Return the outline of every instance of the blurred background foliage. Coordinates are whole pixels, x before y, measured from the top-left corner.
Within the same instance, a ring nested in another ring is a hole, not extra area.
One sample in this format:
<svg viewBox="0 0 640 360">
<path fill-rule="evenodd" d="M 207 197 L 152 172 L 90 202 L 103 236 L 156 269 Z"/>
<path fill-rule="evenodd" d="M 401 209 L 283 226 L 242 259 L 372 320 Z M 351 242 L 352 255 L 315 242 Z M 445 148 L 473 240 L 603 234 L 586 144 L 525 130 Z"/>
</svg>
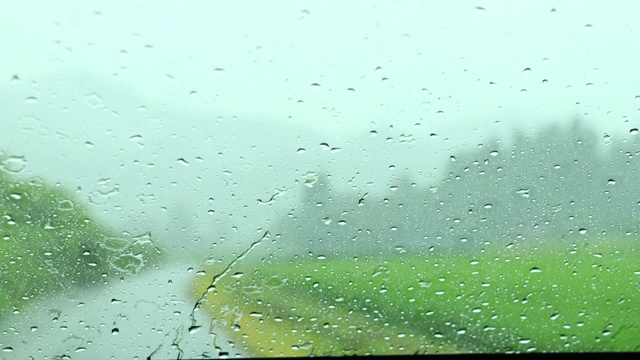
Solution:
<svg viewBox="0 0 640 360">
<path fill-rule="evenodd" d="M 637 238 L 640 215 L 640 191 L 637 186 L 640 176 L 640 137 L 633 128 L 628 138 L 612 138 L 607 135 L 599 136 L 582 121 L 576 118 L 570 126 L 551 126 L 532 133 L 517 130 L 509 141 L 494 139 L 459 150 L 443 161 L 444 177 L 427 185 L 419 185 L 408 171 L 391 180 L 388 192 L 378 196 L 356 189 L 351 193 L 336 192 L 331 175 L 320 171 L 310 185 L 304 188 L 303 203 L 278 220 L 272 230 L 281 237 L 279 254 L 286 258 L 294 251 L 302 253 L 307 249 L 327 255 L 359 253 L 381 254 L 407 251 L 416 254 L 436 249 L 448 252 L 477 251 L 490 245 L 538 246 L 548 241 L 571 242 L 589 238 L 589 242 L 616 236 Z"/>
<path fill-rule="evenodd" d="M 20 177 L 19 157 L 9 156 L 0 152 L 0 317 L 30 301 L 45 299 L 55 293 L 104 284 L 111 278 L 118 275 L 134 274 L 144 269 L 159 264 L 163 255 L 153 242 L 150 233 L 135 235 L 120 233 L 102 223 L 88 212 L 84 204 L 70 191 L 59 184 L 51 185 L 38 178 L 27 179 Z"/>
<path fill-rule="evenodd" d="M 532 133 L 517 130 L 510 142 L 493 139 L 456 152 L 445 160 L 444 177 L 433 183 L 419 186 L 407 173 L 391 181 L 388 193 L 377 195 L 361 191 L 345 192 L 336 190 L 331 174 L 321 171 L 304 182 L 303 202 L 276 221 L 262 253 L 238 265 L 208 293 L 202 305 L 215 322 L 235 338 L 237 345 L 258 356 L 389 354 L 424 352 L 638 351 L 637 339 L 640 329 L 633 320 L 640 309 L 637 301 L 640 279 L 637 265 L 640 192 L 638 187 L 640 142 L 633 128 L 627 139 L 599 135 L 577 119 L 569 127 L 551 126 Z M 195 282 L 195 293 L 201 295 L 221 268 L 211 267 Z"/>
</svg>

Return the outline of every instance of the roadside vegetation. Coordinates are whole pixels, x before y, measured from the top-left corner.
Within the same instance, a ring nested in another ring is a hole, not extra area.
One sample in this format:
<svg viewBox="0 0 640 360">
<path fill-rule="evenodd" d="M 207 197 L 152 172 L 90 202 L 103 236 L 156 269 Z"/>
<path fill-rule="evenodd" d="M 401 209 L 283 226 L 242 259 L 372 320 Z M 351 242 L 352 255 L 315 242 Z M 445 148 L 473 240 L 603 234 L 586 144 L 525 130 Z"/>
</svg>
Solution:
<svg viewBox="0 0 640 360">
<path fill-rule="evenodd" d="M 202 307 L 213 319 L 215 327 L 234 337 L 236 346 L 258 356 L 279 356 L 475 352 L 639 351 L 640 327 L 635 323 L 639 311 L 640 269 L 636 260 L 639 254 L 640 194 L 637 188 L 640 142 L 632 129 L 627 138 L 600 137 L 577 119 L 568 127 L 555 126 L 530 133 L 516 131 L 511 141 L 492 140 L 458 151 L 444 161 L 444 177 L 429 185 L 419 185 L 407 174 L 391 179 L 388 193 L 377 196 L 357 189 L 345 194 L 334 189 L 335 177 L 322 171 L 303 185 L 302 203 L 280 219 L 270 230 L 272 236 L 257 255 L 243 260 L 215 284 L 215 291 L 208 292 Z M 195 281 L 194 294 L 197 299 L 223 269 L 210 267 Z"/>
<path fill-rule="evenodd" d="M 159 264 L 163 256 L 153 243 L 150 234 L 133 235 L 119 232 L 103 224 L 88 212 L 84 204 L 73 193 L 59 185 L 51 185 L 38 178 L 27 179 L 20 176 L 19 158 L 0 153 L 0 318 L 13 311 L 19 311 L 31 301 L 49 297 L 56 293 L 94 286 L 102 285 L 114 276 L 136 273 L 147 267 Z"/>
<path fill-rule="evenodd" d="M 638 249 L 623 241 L 617 246 L 602 248 L 595 246 L 557 246 L 553 252 L 519 251 L 492 249 L 476 254 L 438 254 L 318 259 L 267 264 L 236 272 L 218 283 L 215 291 L 208 295 L 203 307 L 221 328 L 233 336 L 238 346 L 257 356 L 284 356 L 477 352 L 532 352 L 637 351 L 640 328 L 635 322 L 640 300 L 640 272 L 637 266 Z M 196 293 L 202 294 L 211 276 L 221 269 L 210 268 L 196 283 Z"/>
</svg>

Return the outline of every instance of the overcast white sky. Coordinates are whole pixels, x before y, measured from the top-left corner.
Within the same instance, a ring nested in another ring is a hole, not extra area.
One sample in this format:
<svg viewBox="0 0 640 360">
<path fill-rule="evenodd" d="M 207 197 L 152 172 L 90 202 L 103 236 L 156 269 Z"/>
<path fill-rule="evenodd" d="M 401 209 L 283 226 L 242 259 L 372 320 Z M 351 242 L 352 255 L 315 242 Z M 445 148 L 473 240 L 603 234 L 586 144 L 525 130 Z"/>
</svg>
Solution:
<svg viewBox="0 0 640 360">
<path fill-rule="evenodd" d="M 78 71 L 131 85 L 138 94 L 180 110 L 194 110 L 257 117 L 264 121 L 303 122 L 310 127 L 329 127 L 331 132 L 348 133 L 368 125 L 370 121 L 397 121 L 399 116 L 425 117 L 428 123 L 455 121 L 465 128 L 486 126 L 482 119 L 530 116 L 554 117 L 583 112 L 601 121 L 608 112 L 610 121 L 618 123 L 623 116 L 636 117 L 638 86 L 638 1 L 606 1 L 463 1 L 449 2 L 427 1 L 269 1 L 189 2 L 113 1 L 13 2 L 4 5 L 0 38 L 5 54 L 0 61 L 1 76 L 7 81 L 15 73 L 26 81 Z M 323 106 L 340 112 L 338 120 L 321 110 Z M 434 118 L 436 111 L 444 111 L 444 117 Z M 304 106 L 295 106 L 298 100 L 304 101 Z M 319 89 L 309 86 L 319 82 Z"/>
<path fill-rule="evenodd" d="M 507 134 L 516 127 L 535 130 L 548 122 L 567 121 L 578 114 L 593 123 L 601 135 L 628 136 L 629 128 L 638 127 L 640 100 L 640 26 L 637 21 L 640 3 L 636 1 L 273 1 L 185 2 L 117 1 L 7 2 L 0 13 L 0 93 L 3 109 L 0 148 L 28 159 L 27 173 L 61 181 L 65 185 L 79 188 L 87 199 L 118 190 L 113 197 L 104 196 L 105 214 L 126 222 L 143 211 L 152 219 L 160 207 L 171 207 L 174 196 L 204 212 L 209 206 L 224 214 L 230 203 L 249 214 L 257 197 L 267 198 L 278 189 L 294 188 L 307 172 L 327 167 L 335 177 L 364 190 L 372 181 L 377 186 L 393 175 L 388 166 L 422 175 L 423 182 L 434 177 L 441 160 L 462 144 L 475 145 L 488 134 Z M 343 149 L 337 153 L 322 149 L 321 142 Z M 414 142 L 402 145 L 403 135 Z"/>
</svg>

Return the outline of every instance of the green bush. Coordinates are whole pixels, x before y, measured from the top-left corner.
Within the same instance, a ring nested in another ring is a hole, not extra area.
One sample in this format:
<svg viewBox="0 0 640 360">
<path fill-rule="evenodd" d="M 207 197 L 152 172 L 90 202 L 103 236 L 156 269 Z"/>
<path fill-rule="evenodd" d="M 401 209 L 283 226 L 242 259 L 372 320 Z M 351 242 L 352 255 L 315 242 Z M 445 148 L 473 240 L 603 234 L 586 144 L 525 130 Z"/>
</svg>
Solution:
<svg viewBox="0 0 640 360">
<path fill-rule="evenodd" d="M 38 178 L 28 180 L 17 177 L 8 167 L 0 167 L 0 316 L 26 302 L 57 292 L 104 283 L 109 277 L 120 274 L 135 273 L 147 266 L 157 264 L 161 258 L 160 252 L 151 241 L 150 234 L 135 237 L 118 233 L 95 220 L 72 193 L 60 187 L 46 184 Z"/>
</svg>

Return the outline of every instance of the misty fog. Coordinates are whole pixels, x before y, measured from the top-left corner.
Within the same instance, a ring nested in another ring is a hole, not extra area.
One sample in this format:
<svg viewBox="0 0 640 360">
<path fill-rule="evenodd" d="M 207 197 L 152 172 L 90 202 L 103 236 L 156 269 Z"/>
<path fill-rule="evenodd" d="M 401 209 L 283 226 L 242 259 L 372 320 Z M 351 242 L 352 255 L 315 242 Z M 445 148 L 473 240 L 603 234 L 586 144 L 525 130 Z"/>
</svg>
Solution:
<svg viewBox="0 0 640 360">
<path fill-rule="evenodd" d="M 42 183 L 72 192 L 96 220 L 131 238 L 147 233 L 175 267 L 158 278 L 180 277 L 181 297 L 190 296 L 187 277 L 211 263 L 229 264 L 266 233 L 271 237 L 251 254 L 252 260 L 314 256 L 344 256 L 356 253 L 422 253 L 455 249 L 472 252 L 486 245 L 511 246 L 514 239 L 572 238 L 633 234 L 638 209 L 632 182 L 637 154 L 639 96 L 637 2 L 621 1 L 615 6 L 593 2 L 535 2 L 463 1 L 444 5 L 436 2 L 324 2 L 168 3 L 151 6 L 144 3 L 67 1 L 66 6 L 41 1 L 9 4 L 0 16 L 0 39 L 7 55 L 0 58 L 0 102 L 1 106 L 0 170 L 19 179 L 42 179 Z M 132 300 L 139 295 L 125 287 Z"/>
</svg>

